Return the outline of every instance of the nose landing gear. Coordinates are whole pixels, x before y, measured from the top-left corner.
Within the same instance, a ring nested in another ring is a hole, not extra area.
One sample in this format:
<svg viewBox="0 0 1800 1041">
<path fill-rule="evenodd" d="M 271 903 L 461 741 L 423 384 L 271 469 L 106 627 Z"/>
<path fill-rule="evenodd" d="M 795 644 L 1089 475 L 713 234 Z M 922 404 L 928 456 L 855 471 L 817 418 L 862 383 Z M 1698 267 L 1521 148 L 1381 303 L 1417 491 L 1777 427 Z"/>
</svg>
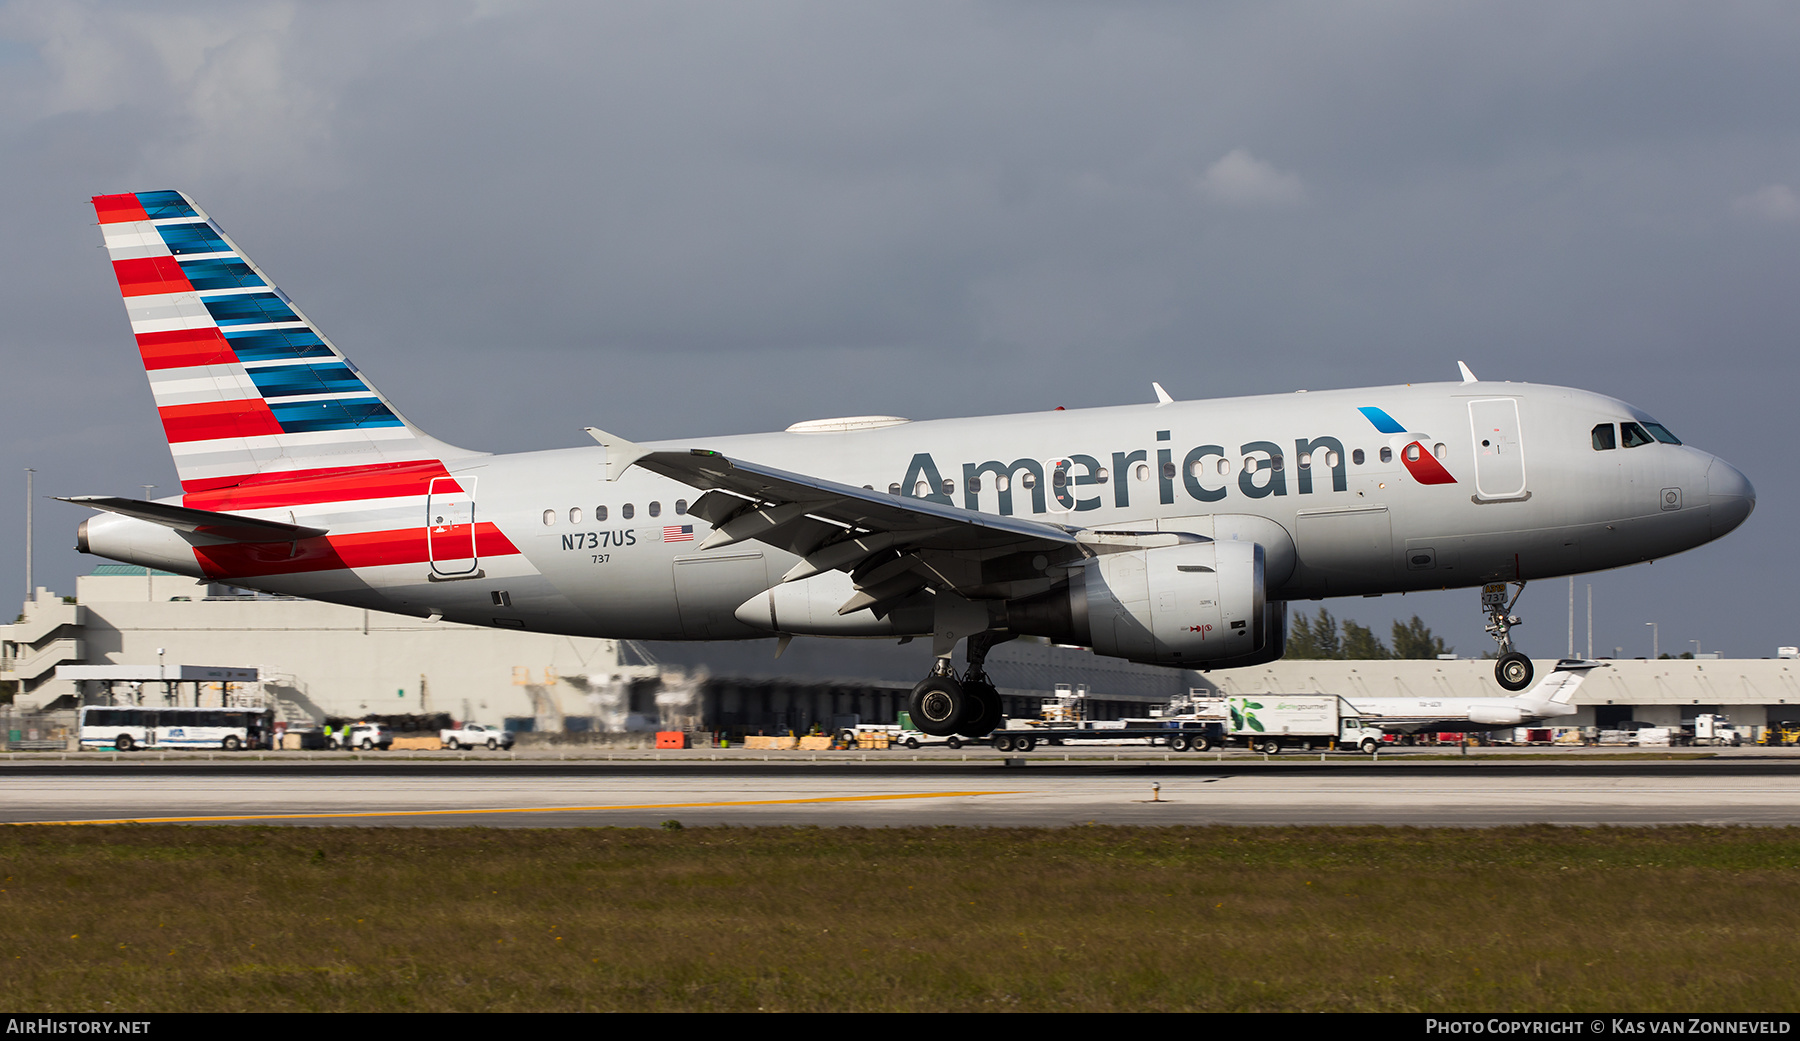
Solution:
<svg viewBox="0 0 1800 1041">
<path fill-rule="evenodd" d="M 1523 691 L 1530 685 L 1534 675 L 1534 667 L 1529 657 L 1514 649 L 1510 636 L 1510 628 L 1523 624 L 1521 618 L 1510 612 L 1525 588 L 1525 581 L 1517 581 L 1517 589 L 1509 600 L 1507 596 L 1507 583 L 1495 583 L 1484 586 L 1482 594 L 1483 609 L 1488 619 L 1485 629 L 1499 646 L 1500 654 L 1495 667 L 1496 680 L 1503 689 L 1514 692 Z"/>
</svg>

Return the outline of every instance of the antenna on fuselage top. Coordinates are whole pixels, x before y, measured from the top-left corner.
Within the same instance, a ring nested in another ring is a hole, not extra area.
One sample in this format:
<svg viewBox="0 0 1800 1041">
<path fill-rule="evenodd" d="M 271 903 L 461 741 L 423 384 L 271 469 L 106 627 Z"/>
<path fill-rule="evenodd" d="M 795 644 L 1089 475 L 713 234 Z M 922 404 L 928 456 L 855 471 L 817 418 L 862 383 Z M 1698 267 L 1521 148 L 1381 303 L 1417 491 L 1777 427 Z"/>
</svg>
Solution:
<svg viewBox="0 0 1800 1041">
<path fill-rule="evenodd" d="M 1457 364 L 1461 373 L 1463 384 L 1469 384 L 1479 382 L 1478 379 L 1465 362 L 1458 360 Z"/>
</svg>

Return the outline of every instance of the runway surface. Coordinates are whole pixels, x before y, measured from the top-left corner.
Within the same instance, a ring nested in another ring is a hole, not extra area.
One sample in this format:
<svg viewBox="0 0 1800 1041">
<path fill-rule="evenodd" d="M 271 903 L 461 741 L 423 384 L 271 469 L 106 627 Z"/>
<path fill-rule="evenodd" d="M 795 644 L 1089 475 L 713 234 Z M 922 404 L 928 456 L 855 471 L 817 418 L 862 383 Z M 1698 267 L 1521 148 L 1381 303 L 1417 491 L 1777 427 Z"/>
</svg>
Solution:
<svg viewBox="0 0 1800 1041">
<path fill-rule="evenodd" d="M 1369 762 L 1361 760 L 1059 762 L 1052 759 L 1004 760 L 997 756 L 980 760 L 862 763 L 804 762 L 389 761 L 170 761 L 9 762 L 0 767 L 0 823 L 190 822 L 326 826 L 643 827 L 677 819 L 685 825 L 971 826 L 1379 824 L 1420 826 L 1733 824 L 1800 825 L 1800 762 L 1790 757 L 1741 757 L 1685 762 Z"/>
</svg>

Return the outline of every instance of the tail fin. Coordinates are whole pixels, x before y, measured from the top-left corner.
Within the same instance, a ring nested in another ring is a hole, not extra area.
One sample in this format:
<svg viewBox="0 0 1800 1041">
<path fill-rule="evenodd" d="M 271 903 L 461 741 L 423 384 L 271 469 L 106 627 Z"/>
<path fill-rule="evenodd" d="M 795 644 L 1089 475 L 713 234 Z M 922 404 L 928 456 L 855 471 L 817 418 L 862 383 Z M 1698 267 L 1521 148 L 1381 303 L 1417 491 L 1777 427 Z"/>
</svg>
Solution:
<svg viewBox="0 0 1800 1041">
<path fill-rule="evenodd" d="M 93 201 L 184 491 L 198 493 L 272 480 L 331 478 L 413 467 L 422 462 L 469 454 L 436 441 L 405 420 L 394 408 L 192 201 L 176 190 L 96 196 Z"/>
<path fill-rule="evenodd" d="M 1544 706 L 1555 705 L 1568 707 L 1573 710 L 1573 695 L 1592 669 L 1605 667 L 1605 662 L 1577 659 L 1563 659 L 1558 662 L 1554 670 L 1529 691 L 1518 697 Z"/>
</svg>

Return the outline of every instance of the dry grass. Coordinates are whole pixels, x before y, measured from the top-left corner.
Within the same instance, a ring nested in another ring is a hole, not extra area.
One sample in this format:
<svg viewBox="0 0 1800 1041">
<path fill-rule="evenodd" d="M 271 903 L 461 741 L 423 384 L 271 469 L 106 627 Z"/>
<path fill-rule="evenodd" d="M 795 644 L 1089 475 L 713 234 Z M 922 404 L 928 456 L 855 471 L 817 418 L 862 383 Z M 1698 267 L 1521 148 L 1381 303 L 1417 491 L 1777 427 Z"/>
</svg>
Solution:
<svg viewBox="0 0 1800 1041">
<path fill-rule="evenodd" d="M 14 1011 L 303 1010 L 1443 1010 L 1782 1011 L 1800 1006 L 1800 829 L 988 829 L 409 830 L 128 827 L 5 829 L 0 842 L 0 1006 Z"/>
</svg>

